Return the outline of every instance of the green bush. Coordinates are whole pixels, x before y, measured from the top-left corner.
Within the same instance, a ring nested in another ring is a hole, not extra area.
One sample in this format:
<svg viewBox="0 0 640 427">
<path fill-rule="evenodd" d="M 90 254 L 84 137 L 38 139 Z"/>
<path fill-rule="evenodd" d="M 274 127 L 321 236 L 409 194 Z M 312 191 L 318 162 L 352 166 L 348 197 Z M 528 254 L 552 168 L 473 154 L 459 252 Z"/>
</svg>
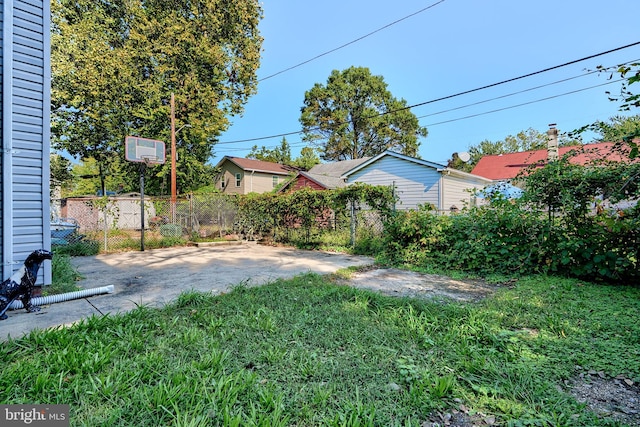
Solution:
<svg viewBox="0 0 640 427">
<path fill-rule="evenodd" d="M 572 277 L 607 280 L 624 280 L 631 281 L 640 277 L 638 266 L 640 235 L 640 221 L 635 209 L 622 216 L 603 213 L 598 215 L 584 216 L 567 215 L 550 218 L 547 212 L 538 212 L 525 203 L 494 199 L 490 205 L 469 209 L 453 215 L 438 216 L 425 209 L 398 212 L 385 223 L 384 260 L 394 264 L 402 264 L 425 268 L 434 266 L 444 270 L 458 270 L 482 274 L 524 275 L 542 272 L 548 272 Z"/>
</svg>

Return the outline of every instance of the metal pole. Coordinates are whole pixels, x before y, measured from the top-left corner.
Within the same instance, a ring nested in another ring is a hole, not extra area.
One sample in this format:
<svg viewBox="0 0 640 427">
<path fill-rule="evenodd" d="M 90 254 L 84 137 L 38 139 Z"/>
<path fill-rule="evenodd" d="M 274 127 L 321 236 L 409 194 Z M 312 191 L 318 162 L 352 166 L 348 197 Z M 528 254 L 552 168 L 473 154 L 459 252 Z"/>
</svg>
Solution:
<svg viewBox="0 0 640 427">
<path fill-rule="evenodd" d="M 176 141 L 175 118 L 175 103 L 174 92 L 171 95 L 170 107 L 171 105 L 171 115 L 170 119 L 171 123 L 171 210 L 171 220 L 175 225 L 176 219 L 176 206 L 177 190 L 176 167 Z"/>
<path fill-rule="evenodd" d="M 141 163 L 140 170 L 140 186 L 141 208 L 141 251 L 145 251 L 145 242 L 144 244 L 145 237 L 144 208 L 144 178 L 146 163 Z"/>
</svg>

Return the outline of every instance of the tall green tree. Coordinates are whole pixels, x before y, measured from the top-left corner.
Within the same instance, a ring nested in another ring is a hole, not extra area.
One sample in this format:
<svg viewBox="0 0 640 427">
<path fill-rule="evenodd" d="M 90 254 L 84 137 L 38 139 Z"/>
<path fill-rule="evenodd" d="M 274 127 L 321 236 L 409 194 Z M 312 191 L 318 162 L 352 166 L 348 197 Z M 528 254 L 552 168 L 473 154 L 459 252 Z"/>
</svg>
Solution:
<svg viewBox="0 0 640 427">
<path fill-rule="evenodd" d="M 253 146 L 251 151 L 247 157 L 258 160 L 265 161 L 287 165 L 291 165 L 291 150 L 288 141 L 283 137 L 279 146 L 269 150 L 267 147 L 263 146 L 259 149 L 257 145 Z"/>
<path fill-rule="evenodd" d="M 333 70 L 325 85 L 317 83 L 305 94 L 304 105 L 301 110 L 300 121 L 303 127 L 304 139 L 318 147 L 324 160 L 344 160 L 376 155 L 388 149 L 397 151 L 410 156 L 416 156 L 420 143 L 418 138 L 427 136 L 427 129 L 420 126 L 417 118 L 407 107 L 406 100 L 393 98 L 382 76 L 374 76 L 366 67 L 351 67 L 343 71 Z"/>
<path fill-rule="evenodd" d="M 303 147 L 300 152 L 300 156 L 296 158 L 292 161 L 292 166 L 305 171 L 310 170 L 314 166 L 320 163 L 320 159 L 318 155 L 316 150 L 312 147 Z"/>
<path fill-rule="evenodd" d="M 253 146 L 251 152 L 246 156 L 249 158 L 276 163 L 293 167 L 304 170 L 309 170 L 315 165 L 320 163 L 320 160 L 315 149 L 312 147 L 303 147 L 301 150 L 300 156 L 296 158 L 292 158 L 291 153 L 291 149 L 289 144 L 284 136 L 281 141 L 280 146 L 270 149 L 264 146 L 260 148 L 256 145 Z"/>
<path fill-rule="evenodd" d="M 262 40 L 258 30 L 262 10 L 258 0 L 174 0 L 169 3 L 163 0 L 117 0 L 101 2 L 90 0 L 52 0 L 51 62 L 52 66 L 52 131 L 54 149 L 65 151 L 79 159 L 94 159 L 103 177 L 116 158 L 122 161 L 131 180 L 137 180 L 137 166 L 124 164 L 124 139 L 128 134 L 170 142 L 170 96 L 175 93 L 177 126 L 190 125 L 179 133 L 177 141 L 178 188 L 185 192 L 201 184 L 198 180 L 212 172 L 206 163 L 210 157 L 218 135 L 229 126 L 229 117 L 241 113 L 248 98 L 255 93 Z M 168 161 L 164 166 L 153 168 L 147 180 L 150 191 L 159 191 L 162 182 L 167 180 L 170 166 Z"/>
<path fill-rule="evenodd" d="M 55 153 L 50 155 L 50 192 L 52 197 L 54 197 L 54 193 L 58 198 L 73 182 L 72 165 L 69 159 Z"/>
</svg>

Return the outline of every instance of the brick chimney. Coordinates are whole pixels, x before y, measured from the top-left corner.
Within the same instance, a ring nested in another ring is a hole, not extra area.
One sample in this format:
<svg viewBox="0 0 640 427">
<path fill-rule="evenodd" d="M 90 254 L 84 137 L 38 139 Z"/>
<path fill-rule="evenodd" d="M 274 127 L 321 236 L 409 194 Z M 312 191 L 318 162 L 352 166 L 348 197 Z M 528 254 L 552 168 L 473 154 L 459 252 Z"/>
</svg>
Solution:
<svg viewBox="0 0 640 427">
<path fill-rule="evenodd" d="M 547 158 L 548 162 L 552 162 L 558 160 L 558 131 L 554 122 L 553 124 L 549 124 L 549 129 L 547 132 L 548 137 L 547 154 Z"/>
</svg>

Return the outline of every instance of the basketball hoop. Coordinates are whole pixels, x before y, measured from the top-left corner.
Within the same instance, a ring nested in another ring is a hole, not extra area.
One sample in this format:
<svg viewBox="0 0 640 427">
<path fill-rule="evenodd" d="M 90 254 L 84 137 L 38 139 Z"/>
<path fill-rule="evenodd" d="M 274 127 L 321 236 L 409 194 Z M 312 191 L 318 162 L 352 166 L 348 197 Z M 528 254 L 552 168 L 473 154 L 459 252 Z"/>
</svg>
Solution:
<svg viewBox="0 0 640 427">
<path fill-rule="evenodd" d="M 144 155 L 140 157 L 142 161 L 148 168 L 151 165 L 156 165 L 162 163 L 158 161 L 158 157 L 154 155 Z"/>
<path fill-rule="evenodd" d="M 127 161 L 143 163 L 147 164 L 147 166 L 151 165 L 164 164 L 166 156 L 165 151 L 165 145 L 163 141 L 147 139 L 133 136 L 128 136 L 125 140 L 125 158 Z"/>
</svg>

